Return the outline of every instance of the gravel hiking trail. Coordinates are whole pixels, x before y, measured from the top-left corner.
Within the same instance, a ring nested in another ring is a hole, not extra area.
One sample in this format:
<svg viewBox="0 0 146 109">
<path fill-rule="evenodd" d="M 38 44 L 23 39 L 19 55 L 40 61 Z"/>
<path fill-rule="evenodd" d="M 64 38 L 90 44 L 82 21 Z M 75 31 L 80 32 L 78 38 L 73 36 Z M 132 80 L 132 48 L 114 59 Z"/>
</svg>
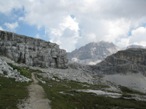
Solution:
<svg viewBox="0 0 146 109">
<path fill-rule="evenodd" d="M 29 97 L 29 98 L 17 107 L 20 109 L 51 109 L 51 106 L 49 105 L 50 101 L 45 97 L 45 93 L 43 88 L 37 83 L 39 82 L 35 76 L 34 72 L 33 74 L 32 72 L 32 79 L 33 81 L 29 87 L 28 85 Z"/>
</svg>

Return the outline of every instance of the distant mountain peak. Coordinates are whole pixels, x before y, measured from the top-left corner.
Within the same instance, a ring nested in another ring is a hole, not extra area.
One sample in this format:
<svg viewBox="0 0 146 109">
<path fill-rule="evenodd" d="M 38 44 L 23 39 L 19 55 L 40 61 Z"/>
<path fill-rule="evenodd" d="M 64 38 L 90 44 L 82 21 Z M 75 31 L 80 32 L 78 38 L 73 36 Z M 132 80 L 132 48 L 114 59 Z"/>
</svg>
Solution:
<svg viewBox="0 0 146 109">
<path fill-rule="evenodd" d="M 108 56 L 116 52 L 117 52 L 118 48 L 117 46 L 110 42 L 101 41 L 99 42 L 91 42 L 87 44 L 84 46 L 80 47 L 80 48 L 75 50 L 70 53 L 68 53 L 68 57 L 71 63 L 72 62 L 77 62 L 83 64 L 94 64 L 98 63 L 104 59 Z"/>
</svg>

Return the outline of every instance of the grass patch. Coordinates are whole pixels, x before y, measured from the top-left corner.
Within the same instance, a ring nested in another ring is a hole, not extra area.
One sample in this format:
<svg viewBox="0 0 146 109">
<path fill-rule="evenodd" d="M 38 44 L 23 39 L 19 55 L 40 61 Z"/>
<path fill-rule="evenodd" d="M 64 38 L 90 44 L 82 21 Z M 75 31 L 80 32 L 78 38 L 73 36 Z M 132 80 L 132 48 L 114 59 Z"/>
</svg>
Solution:
<svg viewBox="0 0 146 109">
<path fill-rule="evenodd" d="M 113 109 L 113 107 L 117 109 L 129 108 L 140 109 L 146 109 L 146 102 L 131 100 L 127 100 L 122 98 L 118 98 L 116 99 L 108 97 L 102 96 L 97 96 L 97 95 L 92 93 L 78 92 L 75 90 L 82 89 L 93 89 L 93 90 L 97 89 L 101 89 L 106 86 L 90 85 L 85 83 L 81 83 L 73 81 L 62 80 L 58 81 L 49 80 L 45 80 L 46 82 L 46 84 L 42 84 L 40 83 L 43 87 L 47 95 L 47 96 L 51 101 L 51 103 L 52 109 Z"/>
<path fill-rule="evenodd" d="M 0 75 L 0 109 L 17 109 L 17 104 L 20 102 L 18 101 L 27 97 L 28 97 L 28 92 L 26 86 L 30 85 L 28 84 L 30 83 L 25 83 L 17 82 L 13 79 L 2 77 Z"/>
<path fill-rule="evenodd" d="M 28 78 L 31 78 L 31 74 L 32 70 L 26 67 L 22 67 L 14 65 L 10 63 L 7 63 L 15 70 L 16 69 L 19 73 L 20 71 L 20 74 Z"/>
</svg>

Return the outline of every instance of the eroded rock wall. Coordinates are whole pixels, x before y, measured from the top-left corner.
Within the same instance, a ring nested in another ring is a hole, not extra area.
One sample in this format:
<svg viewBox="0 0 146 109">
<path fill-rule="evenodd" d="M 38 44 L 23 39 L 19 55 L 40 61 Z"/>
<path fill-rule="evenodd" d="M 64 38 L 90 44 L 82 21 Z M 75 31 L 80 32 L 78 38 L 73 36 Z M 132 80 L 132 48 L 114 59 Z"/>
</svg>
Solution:
<svg viewBox="0 0 146 109">
<path fill-rule="evenodd" d="M 6 56 L 7 57 L 19 63 L 23 63 L 29 66 L 33 66 L 46 67 L 46 68 L 48 67 L 65 68 L 67 67 L 68 60 L 67 59 L 66 51 L 62 49 L 60 49 L 58 45 L 54 43 L 48 42 L 42 40 L 29 37 L 24 36 L 9 32 L 1 31 L 0 32 L 0 55 Z"/>
</svg>

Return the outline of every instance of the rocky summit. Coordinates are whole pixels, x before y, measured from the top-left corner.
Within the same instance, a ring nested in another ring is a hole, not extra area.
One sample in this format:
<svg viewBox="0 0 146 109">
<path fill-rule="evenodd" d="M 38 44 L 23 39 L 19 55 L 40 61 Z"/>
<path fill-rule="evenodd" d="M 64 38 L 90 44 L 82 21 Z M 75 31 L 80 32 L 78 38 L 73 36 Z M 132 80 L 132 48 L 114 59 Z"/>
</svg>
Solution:
<svg viewBox="0 0 146 109">
<path fill-rule="evenodd" d="M 58 45 L 54 43 L 49 42 L 38 39 L 33 38 L 21 35 L 16 34 L 11 32 L 1 31 L 0 32 L 0 55 L 5 56 L 13 60 L 18 63 L 23 63 L 29 66 L 35 66 L 47 68 L 49 67 L 62 68 L 66 68 L 67 66 L 67 58 L 66 51 L 62 49 L 60 49 Z"/>
<path fill-rule="evenodd" d="M 141 74 L 146 75 L 146 49 L 138 48 L 132 48 L 130 49 L 119 51 L 116 53 L 108 57 L 103 61 L 95 66 L 93 66 L 93 70 L 94 72 L 98 72 L 106 74 L 118 74 L 120 73 L 125 74 L 129 72 L 132 73 L 143 73 Z"/>
<path fill-rule="evenodd" d="M 75 50 L 70 53 L 68 53 L 68 58 L 70 62 L 77 62 L 81 64 L 92 65 L 94 65 L 100 62 L 106 58 L 108 56 L 118 51 L 118 47 L 112 43 L 102 41 L 100 42 L 92 42 L 83 46 L 80 48 Z"/>
</svg>

